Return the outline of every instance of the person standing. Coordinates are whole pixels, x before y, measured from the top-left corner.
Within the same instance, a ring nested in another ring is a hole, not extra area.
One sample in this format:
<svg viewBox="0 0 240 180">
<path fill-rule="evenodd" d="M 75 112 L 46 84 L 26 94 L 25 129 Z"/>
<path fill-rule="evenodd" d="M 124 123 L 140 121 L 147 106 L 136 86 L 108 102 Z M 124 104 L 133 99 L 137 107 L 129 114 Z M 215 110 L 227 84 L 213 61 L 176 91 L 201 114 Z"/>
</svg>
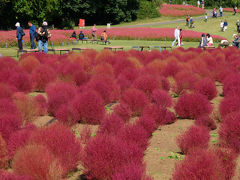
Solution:
<svg viewBox="0 0 240 180">
<path fill-rule="evenodd" d="M 224 30 L 224 23 L 225 22 L 221 21 L 220 26 L 222 33 Z"/>
<path fill-rule="evenodd" d="M 197 3 L 197 7 L 200 8 L 200 0 L 198 0 Z"/>
<path fill-rule="evenodd" d="M 204 0 L 202 0 L 201 5 L 202 3 L 202 9 L 204 9 L 204 4 L 205 6 Z"/>
<path fill-rule="evenodd" d="M 234 14 L 232 15 L 236 15 L 237 11 L 237 6 L 234 6 Z"/>
<path fill-rule="evenodd" d="M 190 27 L 189 26 L 190 16 L 188 14 L 186 17 L 186 26 Z"/>
<path fill-rule="evenodd" d="M 208 14 L 206 12 L 204 20 L 206 23 L 208 19 Z"/>
<path fill-rule="evenodd" d="M 236 23 L 237 28 L 237 32 L 239 32 L 240 28 L 240 21 L 238 19 Z"/>
<path fill-rule="evenodd" d="M 18 21 L 15 25 L 17 28 L 16 37 L 18 41 L 18 45 L 20 51 L 21 50 L 23 49 L 23 40 L 22 39 L 25 34 L 22 28 L 23 27 L 21 27 L 19 22 Z"/>
<path fill-rule="evenodd" d="M 194 25 L 194 21 L 192 17 L 190 17 L 190 28 L 194 28 L 193 23 Z"/>
<path fill-rule="evenodd" d="M 51 38 L 51 34 L 49 30 L 48 29 L 48 24 L 45 20 L 42 25 L 43 26 L 39 28 L 38 31 L 39 40 L 38 41 L 39 48 L 39 52 L 42 52 L 43 49 L 44 53 L 47 53 L 48 51 L 48 39 Z"/>
<path fill-rule="evenodd" d="M 36 28 L 32 23 L 30 20 L 28 23 L 29 28 L 30 26 L 29 31 L 30 37 L 31 49 L 36 49 L 37 48 L 35 43 L 34 40 L 36 36 Z"/>
<path fill-rule="evenodd" d="M 94 24 L 94 25 L 91 30 L 92 30 L 92 40 L 96 40 L 97 39 L 96 32 L 97 31 L 96 24 Z"/>
<path fill-rule="evenodd" d="M 226 31 L 228 27 L 228 23 L 226 19 L 224 22 L 224 26 L 223 31 Z"/>
<path fill-rule="evenodd" d="M 175 29 L 174 34 L 174 36 L 175 38 L 172 44 L 172 48 L 176 42 L 177 40 L 178 42 L 178 46 L 180 46 L 180 27 L 179 26 Z"/>
<path fill-rule="evenodd" d="M 172 4 L 172 0 L 170 0 L 170 4 Z"/>
<path fill-rule="evenodd" d="M 223 15 L 223 9 L 221 5 L 219 9 L 220 17 L 224 16 Z"/>
</svg>

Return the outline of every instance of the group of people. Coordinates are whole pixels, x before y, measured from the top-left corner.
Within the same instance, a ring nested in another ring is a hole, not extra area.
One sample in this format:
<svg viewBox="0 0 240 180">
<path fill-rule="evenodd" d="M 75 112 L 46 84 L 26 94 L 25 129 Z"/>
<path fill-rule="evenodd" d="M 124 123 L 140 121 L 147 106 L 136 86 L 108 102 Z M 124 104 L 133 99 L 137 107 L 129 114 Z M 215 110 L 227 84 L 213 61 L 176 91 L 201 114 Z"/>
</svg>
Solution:
<svg viewBox="0 0 240 180">
<path fill-rule="evenodd" d="M 200 42 L 199 47 L 212 47 L 213 45 L 213 39 L 210 34 L 206 34 L 206 36 L 203 32 Z"/>
<path fill-rule="evenodd" d="M 35 39 L 38 43 L 39 52 L 42 52 L 47 53 L 48 51 L 48 41 L 51 37 L 51 34 L 49 30 L 48 29 L 48 23 L 45 21 L 43 22 L 41 28 L 40 26 L 38 30 L 36 30 L 36 25 L 35 27 L 31 21 L 28 22 L 29 29 L 30 41 L 31 45 L 31 49 L 36 49 L 37 47 L 35 43 Z M 16 37 L 18 41 L 18 45 L 20 51 L 21 50 L 23 49 L 23 37 L 25 36 L 25 32 L 24 32 L 22 27 L 21 27 L 19 22 L 18 21 L 15 25 L 17 29 L 16 33 Z"/>
<path fill-rule="evenodd" d="M 217 18 L 218 17 L 216 8 L 214 6 L 212 13 L 214 15 L 211 15 L 215 18 Z M 223 15 L 223 10 L 222 6 L 220 6 L 219 11 L 219 16 L 222 17 Z"/>
<path fill-rule="evenodd" d="M 109 40 L 108 42 L 108 37 L 107 32 L 105 29 L 101 34 L 100 40 L 104 42 L 106 43 L 104 44 L 108 43 L 110 44 Z M 97 40 L 97 36 L 96 34 L 97 30 L 96 25 L 95 23 L 94 25 L 91 29 L 92 40 Z M 82 32 L 84 31 L 80 31 L 80 33 L 78 37 L 79 41 L 80 40 L 88 39 L 88 37 L 85 37 L 84 33 Z M 74 31 L 71 36 L 72 39 L 77 39 L 77 35 L 75 31 Z"/>
<path fill-rule="evenodd" d="M 223 20 L 225 21 L 221 21 L 220 26 L 222 32 L 225 32 L 226 31 L 228 27 L 228 23 L 227 20 Z"/>
<path fill-rule="evenodd" d="M 193 18 L 188 15 L 186 17 L 186 26 L 188 26 L 190 28 L 194 28 L 194 24 L 193 26 L 194 22 Z"/>
<path fill-rule="evenodd" d="M 204 0 L 202 0 L 200 3 L 200 0 L 198 0 L 197 3 L 198 8 L 200 8 L 200 4 L 202 8 L 203 10 L 205 5 L 205 4 Z"/>
</svg>

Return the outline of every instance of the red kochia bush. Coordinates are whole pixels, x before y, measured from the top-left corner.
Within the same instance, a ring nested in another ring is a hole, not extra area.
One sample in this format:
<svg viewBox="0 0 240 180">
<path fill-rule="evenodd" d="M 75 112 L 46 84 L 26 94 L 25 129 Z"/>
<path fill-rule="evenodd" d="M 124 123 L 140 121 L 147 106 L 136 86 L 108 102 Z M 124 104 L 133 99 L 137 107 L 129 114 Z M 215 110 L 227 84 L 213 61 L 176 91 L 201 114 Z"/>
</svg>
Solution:
<svg viewBox="0 0 240 180">
<path fill-rule="evenodd" d="M 105 104 L 106 104 L 119 100 L 120 92 L 120 88 L 117 84 L 114 79 L 105 75 L 96 75 L 98 76 L 94 76 L 87 85 L 89 88 L 94 90 L 100 94 L 103 99 Z"/>
<path fill-rule="evenodd" d="M 75 96 L 77 92 L 76 88 L 74 85 L 67 83 L 57 82 L 57 83 L 47 86 L 46 91 L 48 98 L 48 109 L 49 113 L 55 114 L 59 107 L 60 108 L 63 104 L 68 105 L 68 104 Z"/>
<path fill-rule="evenodd" d="M 30 56 L 21 56 L 19 60 L 19 66 L 25 70 L 26 72 L 31 73 L 34 69 L 40 65 L 40 63 L 35 56 L 34 56 L 28 55 Z"/>
<path fill-rule="evenodd" d="M 212 109 L 213 109 L 210 103 L 206 97 L 206 96 L 203 95 L 198 93 L 193 93 L 191 94 L 185 94 L 180 96 L 176 105 L 175 108 L 176 113 L 182 118 L 184 118 L 193 119 L 203 115 L 207 115 L 211 113 Z"/>
<path fill-rule="evenodd" d="M 32 78 L 33 86 L 34 90 L 39 91 L 44 91 L 46 86 L 50 83 L 56 81 L 57 75 L 55 70 L 49 66 L 47 65 L 41 65 L 34 69 L 34 71 L 32 73 Z"/>
<path fill-rule="evenodd" d="M 20 129 L 19 130 L 12 133 L 8 141 L 7 150 L 8 148 L 8 153 L 10 158 L 13 158 L 14 155 L 18 149 L 23 147 L 26 143 L 27 144 L 29 138 L 31 134 L 36 128 L 34 125 L 29 125 L 25 127 Z"/>
<path fill-rule="evenodd" d="M 151 98 L 152 98 L 152 102 L 156 104 L 156 105 L 161 107 L 164 108 L 171 107 L 172 103 L 172 99 L 170 95 L 169 96 L 168 92 L 160 89 L 157 89 L 153 91 Z"/>
<path fill-rule="evenodd" d="M 27 175 L 31 177 L 31 179 L 48 180 L 54 180 L 61 179 L 62 173 L 61 167 L 58 161 L 52 152 L 49 151 L 45 146 L 39 145 L 27 145 L 16 153 L 13 160 L 13 169 L 16 174 L 21 175 Z"/>
<path fill-rule="evenodd" d="M 125 179 L 130 180 L 151 180 L 151 178 L 146 176 L 146 174 L 145 167 L 142 165 L 137 164 L 133 163 L 128 165 L 127 165 L 120 169 L 119 172 L 115 173 L 112 177 L 112 180 L 121 180 Z"/>
<path fill-rule="evenodd" d="M 137 164 L 142 164 L 143 152 L 134 144 L 128 144 L 124 141 L 115 136 L 97 136 L 89 141 L 86 146 L 82 161 L 83 163 L 85 175 L 86 173 L 91 180 L 91 178 L 111 180 L 113 175 L 117 172 L 123 167 L 133 162 Z"/>
<path fill-rule="evenodd" d="M 143 91 L 136 89 L 132 88 L 123 92 L 121 100 L 121 103 L 126 103 L 130 108 L 133 114 L 134 115 L 136 116 L 141 114 L 145 106 L 149 103 L 147 98 Z"/>
<path fill-rule="evenodd" d="M 208 116 L 204 115 L 206 116 L 201 116 L 197 118 L 196 117 L 195 124 L 195 125 L 202 126 L 209 128 L 209 130 L 215 130 L 217 127 L 213 119 L 212 119 Z"/>
<path fill-rule="evenodd" d="M 181 135 L 177 137 L 177 143 L 183 153 L 186 154 L 190 153 L 195 150 L 193 149 L 199 148 L 203 148 L 203 149 L 208 147 L 208 145 L 210 137 L 208 129 L 204 127 L 198 126 L 191 126 L 186 132 Z"/>
<path fill-rule="evenodd" d="M 8 155 L 6 144 L 6 143 L 2 137 L 0 132 L 0 169 L 4 169 L 8 167 L 8 158 L 9 160 Z"/>
<path fill-rule="evenodd" d="M 219 110 L 220 112 L 221 118 L 223 118 L 227 115 L 233 112 L 236 112 L 240 110 L 240 96 L 236 96 L 237 95 L 233 96 L 228 96 L 223 99 L 220 104 Z"/>
<path fill-rule="evenodd" d="M 141 116 L 137 122 L 137 125 L 139 125 L 143 127 L 148 134 L 149 138 L 150 137 L 157 127 L 156 123 L 154 118 L 150 116 L 144 115 L 145 116 Z"/>
<path fill-rule="evenodd" d="M 81 151 L 81 147 L 80 143 L 76 140 L 74 135 L 69 128 L 64 126 L 60 124 L 54 124 L 50 126 L 42 129 L 40 129 L 37 131 L 33 132 L 29 140 L 30 142 L 31 143 L 43 145 L 47 147 L 59 160 L 63 169 L 63 174 L 65 175 L 76 168 L 79 160 Z"/>
<path fill-rule="evenodd" d="M 221 125 L 219 132 L 220 140 L 220 144 L 223 146 L 228 147 L 232 149 L 236 152 L 239 153 L 240 151 L 240 123 L 239 118 L 240 120 L 240 113 L 238 112 L 234 112 L 236 113 L 232 113 L 225 117 L 223 122 Z"/>
<path fill-rule="evenodd" d="M 211 100 L 216 97 L 217 93 L 216 86 L 215 87 L 215 82 L 209 78 L 205 78 L 200 80 L 195 84 L 195 92 L 197 92 L 206 96 L 207 96 L 208 99 Z"/>
<path fill-rule="evenodd" d="M 161 86 L 160 81 L 159 83 L 158 78 L 151 75 L 143 75 L 136 79 L 133 86 L 134 86 L 134 87 L 143 91 L 147 94 L 146 95 L 150 96 L 152 94 L 153 90 L 160 88 Z"/>
<path fill-rule="evenodd" d="M 0 99 L 5 98 L 11 98 L 12 95 L 16 89 L 12 87 L 9 86 L 9 85 L 2 83 L 0 83 Z"/>
<path fill-rule="evenodd" d="M 80 121 L 86 123 L 95 124 L 99 124 L 100 122 L 103 118 L 105 114 L 104 102 L 100 95 L 94 91 L 92 90 L 86 90 L 86 91 L 76 96 L 71 103 L 70 107 L 72 112 L 73 112 L 74 121 Z"/>
<path fill-rule="evenodd" d="M 240 73 L 237 73 L 229 75 L 224 79 L 223 86 L 223 90 L 224 96 L 230 96 L 239 95 L 240 93 Z"/>
<path fill-rule="evenodd" d="M 22 175 L 16 175 L 15 173 L 11 173 L 7 171 L 1 171 L 0 169 L 0 179 L 3 180 L 32 180 L 29 176 L 25 175 L 21 176 Z"/>
<path fill-rule="evenodd" d="M 47 114 L 47 101 L 45 97 L 42 95 L 40 94 L 36 96 L 35 95 L 34 99 L 36 106 L 38 109 L 38 114 L 42 116 Z"/>
<path fill-rule="evenodd" d="M 191 177 L 191 180 L 227 180 L 222 175 L 221 168 L 222 170 L 220 163 L 219 165 L 218 157 L 214 154 L 204 149 L 199 149 L 188 155 L 187 155 L 183 161 L 179 163 L 175 166 L 175 170 L 173 174 L 173 180 L 185 180 Z"/>
<path fill-rule="evenodd" d="M 117 135 L 117 136 L 130 144 L 135 144 L 139 146 L 143 151 L 147 148 L 148 144 L 148 134 L 144 128 L 144 127 L 141 126 L 137 124 L 131 125 L 133 124 L 129 124 L 124 127 L 125 128 L 120 129 Z"/>
<path fill-rule="evenodd" d="M 131 119 L 132 112 L 129 106 L 130 105 L 128 105 L 124 103 L 119 103 L 121 104 L 116 104 L 118 105 L 114 106 L 114 113 L 120 117 L 126 122 L 129 121 L 130 117 Z"/>
<path fill-rule="evenodd" d="M 104 118 L 99 127 L 99 131 L 97 131 L 101 134 L 112 135 L 118 134 L 117 133 L 124 125 L 124 120 L 122 119 L 117 115 L 113 113 L 110 115 L 108 115 Z"/>
</svg>

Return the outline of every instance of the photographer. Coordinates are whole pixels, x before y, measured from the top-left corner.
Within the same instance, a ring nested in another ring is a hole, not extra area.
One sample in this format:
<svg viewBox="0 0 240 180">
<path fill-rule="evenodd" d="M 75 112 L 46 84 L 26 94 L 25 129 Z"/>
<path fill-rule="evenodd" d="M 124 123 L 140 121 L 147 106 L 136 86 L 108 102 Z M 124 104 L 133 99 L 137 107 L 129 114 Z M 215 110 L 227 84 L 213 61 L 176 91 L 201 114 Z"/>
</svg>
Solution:
<svg viewBox="0 0 240 180">
<path fill-rule="evenodd" d="M 43 21 L 42 28 L 41 26 L 38 30 L 38 38 L 39 52 L 42 52 L 43 49 L 44 53 L 47 53 L 48 51 L 48 39 L 51 38 L 51 34 L 47 27 L 48 25 L 49 24 L 45 21 L 44 23 Z"/>
</svg>

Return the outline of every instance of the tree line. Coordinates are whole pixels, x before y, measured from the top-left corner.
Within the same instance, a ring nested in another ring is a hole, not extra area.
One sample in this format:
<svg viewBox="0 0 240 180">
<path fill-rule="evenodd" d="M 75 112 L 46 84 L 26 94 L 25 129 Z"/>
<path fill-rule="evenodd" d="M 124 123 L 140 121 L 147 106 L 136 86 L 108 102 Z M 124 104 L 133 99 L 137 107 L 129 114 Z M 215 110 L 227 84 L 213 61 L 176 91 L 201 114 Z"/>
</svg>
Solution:
<svg viewBox="0 0 240 180">
<path fill-rule="evenodd" d="M 14 28 L 14 24 L 18 21 L 24 26 L 27 26 L 27 23 L 30 19 L 34 24 L 39 25 L 45 20 L 56 27 L 63 28 L 70 28 L 77 25 L 80 18 L 86 19 L 86 25 L 99 24 L 104 24 L 108 23 L 117 24 L 121 22 L 128 22 L 136 20 L 138 18 L 144 18 L 148 17 L 150 18 L 160 16 L 157 9 L 159 4 L 157 3 L 162 0 L 70 0 L 30 0 L 32 1 L 24 0 L 0 0 L 0 29 L 7 29 Z"/>
</svg>

